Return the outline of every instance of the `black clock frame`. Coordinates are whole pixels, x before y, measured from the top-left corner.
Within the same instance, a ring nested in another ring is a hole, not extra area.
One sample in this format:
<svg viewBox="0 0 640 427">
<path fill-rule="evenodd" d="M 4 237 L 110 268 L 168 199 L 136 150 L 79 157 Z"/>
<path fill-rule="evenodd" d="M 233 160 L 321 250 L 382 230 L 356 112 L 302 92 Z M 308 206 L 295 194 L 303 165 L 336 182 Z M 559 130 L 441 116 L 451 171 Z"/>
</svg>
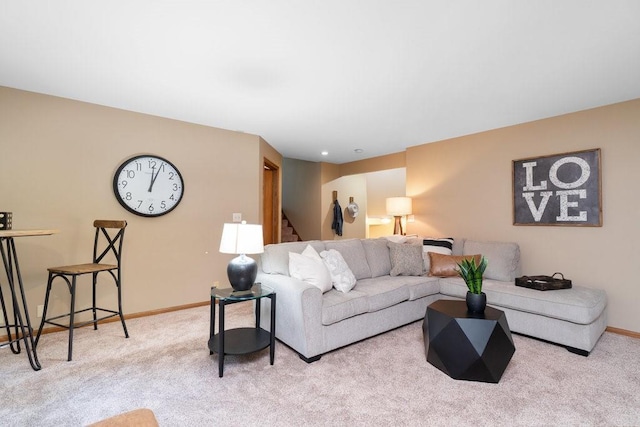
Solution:
<svg viewBox="0 0 640 427">
<path fill-rule="evenodd" d="M 160 217 L 167 214 L 175 209 L 181 202 L 184 196 L 185 190 L 185 182 L 178 168 L 170 161 L 160 156 L 152 154 L 141 154 L 128 158 L 121 163 L 117 169 L 114 175 L 112 184 L 115 197 L 121 206 L 131 213 L 136 214 L 134 215 L 150 218 Z M 182 184 L 182 190 L 180 194 L 180 197 L 174 205 L 169 209 L 156 214 L 150 214 L 134 210 L 121 199 L 118 187 L 118 178 L 122 170 L 133 161 L 142 158 L 147 158 L 151 157 L 168 164 L 176 171 Z"/>
</svg>

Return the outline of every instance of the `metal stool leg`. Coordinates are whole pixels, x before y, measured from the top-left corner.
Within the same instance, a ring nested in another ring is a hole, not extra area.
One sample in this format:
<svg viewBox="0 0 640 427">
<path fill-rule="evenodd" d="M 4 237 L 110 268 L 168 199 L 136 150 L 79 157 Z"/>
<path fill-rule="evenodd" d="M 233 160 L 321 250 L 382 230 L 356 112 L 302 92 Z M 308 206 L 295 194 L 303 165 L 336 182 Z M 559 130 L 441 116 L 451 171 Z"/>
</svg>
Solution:
<svg viewBox="0 0 640 427">
<path fill-rule="evenodd" d="M 118 307 L 119 315 L 123 328 L 125 334 L 125 338 L 129 338 L 129 336 L 125 321 L 123 314 L 122 303 L 120 278 L 118 276 L 118 278 L 116 282 L 118 297 Z"/>
<path fill-rule="evenodd" d="M 98 273 L 93 273 L 92 276 L 92 304 L 93 322 L 94 330 L 98 329 L 97 313 L 96 302 L 96 291 L 97 279 Z"/>
<path fill-rule="evenodd" d="M 76 277 L 74 274 L 72 277 L 72 281 L 70 289 L 71 297 L 70 317 L 69 328 L 69 333 L 68 354 L 68 361 L 72 361 L 73 339 L 75 308 L 76 284 Z"/>
<path fill-rule="evenodd" d="M 47 318 L 47 313 L 50 295 L 50 293 L 52 286 L 53 277 L 53 273 L 50 272 L 48 278 L 46 291 L 44 304 L 41 322 L 34 342 L 34 346 L 37 346 L 41 334 L 45 323 Z"/>
</svg>

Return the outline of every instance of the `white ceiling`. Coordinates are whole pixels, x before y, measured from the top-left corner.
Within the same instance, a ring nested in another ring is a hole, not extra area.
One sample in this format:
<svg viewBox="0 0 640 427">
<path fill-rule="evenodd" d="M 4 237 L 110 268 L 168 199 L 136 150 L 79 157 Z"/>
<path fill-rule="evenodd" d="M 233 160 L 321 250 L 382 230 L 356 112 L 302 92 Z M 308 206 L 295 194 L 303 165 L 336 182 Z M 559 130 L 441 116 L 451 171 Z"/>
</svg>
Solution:
<svg viewBox="0 0 640 427">
<path fill-rule="evenodd" d="M 269 0 L 55 0 L 5 1 L 0 6 L 0 85 L 59 96 L 206 125 L 260 135 L 287 158 L 342 163 L 400 151 L 412 146 L 632 99 L 640 97 L 640 1 L 636 0 Z"/>
</svg>

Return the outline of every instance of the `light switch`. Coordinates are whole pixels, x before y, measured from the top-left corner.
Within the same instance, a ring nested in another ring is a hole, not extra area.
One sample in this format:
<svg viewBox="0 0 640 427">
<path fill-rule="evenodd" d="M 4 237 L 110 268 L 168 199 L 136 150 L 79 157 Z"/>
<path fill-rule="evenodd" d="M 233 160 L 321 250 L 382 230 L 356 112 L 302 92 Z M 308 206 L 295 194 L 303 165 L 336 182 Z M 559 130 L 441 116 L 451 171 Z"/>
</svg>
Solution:
<svg viewBox="0 0 640 427">
<path fill-rule="evenodd" d="M 241 222 L 242 220 L 242 214 L 240 213 L 233 213 L 232 217 L 232 221 L 235 222 Z"/>
</svg>

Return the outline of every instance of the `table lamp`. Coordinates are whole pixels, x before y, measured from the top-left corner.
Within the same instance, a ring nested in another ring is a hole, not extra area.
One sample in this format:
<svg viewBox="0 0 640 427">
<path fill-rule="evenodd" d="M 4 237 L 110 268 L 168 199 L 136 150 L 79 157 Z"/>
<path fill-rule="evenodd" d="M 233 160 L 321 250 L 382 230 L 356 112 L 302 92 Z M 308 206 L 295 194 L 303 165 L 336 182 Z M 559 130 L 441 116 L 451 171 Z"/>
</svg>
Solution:
<svg viewBox="0 0 640 427">
<path fill-rule="evenodd" d="M 262 224 L 247 224 L 245 220 L 241 223 L 225 223 L 222 235 L 219 252 L 230 254 L 238 254 L 239 256 L 230 261 L 227 268 L 227 273 L 230 284 L 235 291 L 240 291 L 249 290 L 254 284 L 257 274 L 257 264 L 255 260 L 245 254 L 255 254 L 264 253 Z"/>
<path fill-rule="evenodd" d="M 409 197 L 392 197 L 386 199 L 386 207 L 387 215 L 394 216 L 395 220 L 394 230 L 394 234 L 404 235 L 401 220 L 402 216 L 409 215 L 412 213 L 412 199 Z"/>
</svg>

